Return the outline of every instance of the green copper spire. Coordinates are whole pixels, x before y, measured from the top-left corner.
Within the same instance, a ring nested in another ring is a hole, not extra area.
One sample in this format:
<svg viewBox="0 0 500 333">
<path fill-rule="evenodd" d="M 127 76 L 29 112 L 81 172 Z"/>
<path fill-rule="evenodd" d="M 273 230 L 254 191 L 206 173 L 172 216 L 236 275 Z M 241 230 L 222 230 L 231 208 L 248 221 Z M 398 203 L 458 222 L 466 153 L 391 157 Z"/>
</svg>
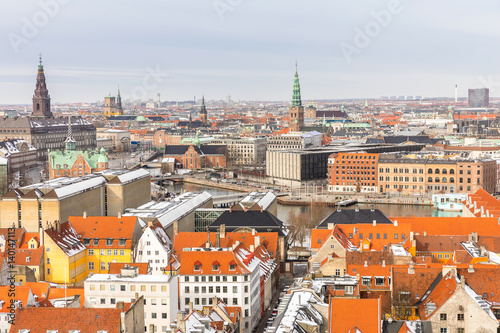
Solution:
<svg viewBox="0 0 500 333">
<path fill-rule="evenodd" d="M 341 111 L 344 112 L 344 105 L 341 105 Z"/>
<path fill-rule="evenodd" d="M 365 107 L 368 107 L 368 103 L 366 98 L 365 101 Z"/>
<path fill-rule="evenodd" d="M 39 58 L 39 67 L 38 65 L 39 69 L 43 69 L 42 60 L 42 53 L 40 53 Z"/>
<path fill-rule="evenodd" d="M 293 93 L 291 106 L 294 107 L 301 107 L 302 105 L 301 100 L 300 85 L 299 80 L 297 66 L 297 62 L 296 64 L 296 70 L 294 80 L 293 89 Z"/>
</svg>

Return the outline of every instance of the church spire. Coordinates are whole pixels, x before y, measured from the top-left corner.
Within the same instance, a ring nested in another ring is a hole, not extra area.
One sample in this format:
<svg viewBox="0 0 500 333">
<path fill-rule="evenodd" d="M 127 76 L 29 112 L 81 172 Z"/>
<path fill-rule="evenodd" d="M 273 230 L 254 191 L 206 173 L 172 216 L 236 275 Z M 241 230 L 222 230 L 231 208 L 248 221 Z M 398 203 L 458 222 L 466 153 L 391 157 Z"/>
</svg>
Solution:
<svg viewBox="0 0 500 333">
<path fill-rule="evenodd" d="M 33 111 L 32 116 L 37 117 L 51 117 L 53 116 L 50 110 L 50 96 L 47 89 L 42 61 L 42 54 L 40 54 L 39 59 L 38 72 L 37 77 L 36 88 L 34 92 L 33 99 Z"/>
<path fill-rule="evenodd" d="M 301 100 L 301 96 L 299 79 L 297 65 L 297 61 L 296 63 L 296 70 L 294 80 L 293 89 L 293 93 L 291 106 L 294 107 L 298 107 L 302 106 Z"/>
<path fill-rule="evenodd" d="M 200 113 L 200 119 L 202 123 L 207 123 L 208 119 L 207 111 L 206 109 L 204 95 L 202 95 L 202 103 Z"/>
<path fill-rule="evenodd" d="M 71 116 L 68 116 L 68 132 L 67 137 L 65 141 L 65 150 L 68 151 L 72 150 L 76 150 L 76 142 L 72 136 L 72 135 Z"/>
</svg>

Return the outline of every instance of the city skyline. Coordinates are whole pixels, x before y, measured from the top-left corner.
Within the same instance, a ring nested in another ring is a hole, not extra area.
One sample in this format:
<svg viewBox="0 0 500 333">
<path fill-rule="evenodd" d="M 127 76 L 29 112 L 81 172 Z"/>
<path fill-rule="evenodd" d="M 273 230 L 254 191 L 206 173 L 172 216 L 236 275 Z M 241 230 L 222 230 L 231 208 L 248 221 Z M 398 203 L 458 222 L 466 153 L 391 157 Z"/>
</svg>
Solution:
<svg viewBox="0 0 500 333">
<path fill-rule="evenodd" d="M 116 92 L 119 84 L 123 99 L 155 99 L 159 92 L 163 101 L 190 100 L 203 94 L 210 99 L 225 99 L 228 94 L 235 100 L 291 100 L 295 63 L 297 59 L 303 99 L 379 98 L 383 96 L 418 95 L 429 97 L 453 97 L 456 83 L 461 97 L 466 97 L 468 88 L 488 87 L 492 98 L 500 96 L 500 72 L 496 69 L 498 48 L 491 41 L 500 35 L 500 24 L 496 19 L 500 10 L 500 2 L 491 0 L 479 5 L 465 1 L 436 3 L 428 1 L 377 1 L 361 5 L 346 3 L 306 3 L 290 4 L 280 1 L 271 4 L 256 2 L 218 0 L 206 3 L 199 1 L 137 4 L 133 2 L 88 2 L 84 4 L 63 0 L 29 1 L 29 7 L 13 3 L 4 4 L 7 15 L 0 25 L 3 56 L 0 60 L 0 104 L 30 104 L 36 80 L 35 76 L 39 53 L 42 51 L 48 86 L 54 102 L 94 102 Z"/>
</svg>

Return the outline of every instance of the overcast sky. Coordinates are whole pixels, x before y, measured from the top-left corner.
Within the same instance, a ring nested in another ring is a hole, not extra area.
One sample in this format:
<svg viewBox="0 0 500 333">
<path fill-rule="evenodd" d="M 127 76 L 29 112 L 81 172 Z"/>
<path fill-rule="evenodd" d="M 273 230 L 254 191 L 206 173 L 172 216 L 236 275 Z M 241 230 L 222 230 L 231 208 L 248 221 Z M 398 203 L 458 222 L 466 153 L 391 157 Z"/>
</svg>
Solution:
<svg viewBox="0 0 500 333">
<path fill-rule="evenodd" d="M 303 99 L 372 98 L 395 95 L 454 96 L 454 85 L 458 84 L 460 96 L 466 96 L 467 88 L 490 87 L 490 96 L 500 96 L 500 0 L 392 0 L 388 1 L 366 0 L 137 0 L 56 0 L 22 1 L 0 0 L 2 16 L 0 23 L 0 104 L 30 103 L 35 85 L 38 60 L 38 53 L 42 52 L 48 86 L 53 102 L 94 102 L 110 93 L 115 94 L 119 83 L 123 97 L 154 98 L 159 91 L 162 100 L 185 100 L 204 95 L 209 99 L 224 99 L 229 93 L 233 100 L 291 100 L 295 63 L 297 59 Z"/>
</svg>

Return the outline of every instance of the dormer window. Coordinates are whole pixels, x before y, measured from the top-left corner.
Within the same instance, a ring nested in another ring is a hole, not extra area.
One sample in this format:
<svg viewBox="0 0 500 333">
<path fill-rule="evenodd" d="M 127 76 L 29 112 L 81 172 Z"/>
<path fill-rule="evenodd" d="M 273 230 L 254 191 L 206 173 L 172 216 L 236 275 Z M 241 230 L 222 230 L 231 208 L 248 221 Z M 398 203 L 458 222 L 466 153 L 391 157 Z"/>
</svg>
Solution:
<svg viewBox="0 0 500 333">
<path fill-rule="evenodd" d="M 217 261 L 213 263 L 212 266 L 212 270 L 214 271 L 218 271 L 220 266 L 220 265 Z"/>
<path fill-rule="evenodd" d="M 98 238 L 94 238 L 93 240 L 93 244 L 94 246 L 98 246 L 99 244 L 99 239 Z"/>
<path fill-rule="evenodd" d="M 196 271 L 200 271 L 201 267 L 201 265 L 199 264 L 195 264 L 194 267 L 195 272 Z"/>
<path fill-rule="evenodd" d="M 119 239 L 119 246 L 125 246 L 126 244 L 126 240 L 124 238 L 120 238 L 122 239 Z"/>
<path fill-rule="evenodd" d="M 236 268 L 236 263 L 233 261 L 232 260 L 229 264 L 229 269 L 230 271 L 234 271 Z"/>
<path fill-rule="evenodd" d="M 83 245 L 90 245 L 90 239 L 88 238 L 84 238 L 83 241 Z"/>
<path fill-rule="evenodd" d="M 113 244 L 113 240 L 112 238 L 108 238 L 107 240 L 106 238 L 106 246 L 112 246 Z"/>
</svg>

